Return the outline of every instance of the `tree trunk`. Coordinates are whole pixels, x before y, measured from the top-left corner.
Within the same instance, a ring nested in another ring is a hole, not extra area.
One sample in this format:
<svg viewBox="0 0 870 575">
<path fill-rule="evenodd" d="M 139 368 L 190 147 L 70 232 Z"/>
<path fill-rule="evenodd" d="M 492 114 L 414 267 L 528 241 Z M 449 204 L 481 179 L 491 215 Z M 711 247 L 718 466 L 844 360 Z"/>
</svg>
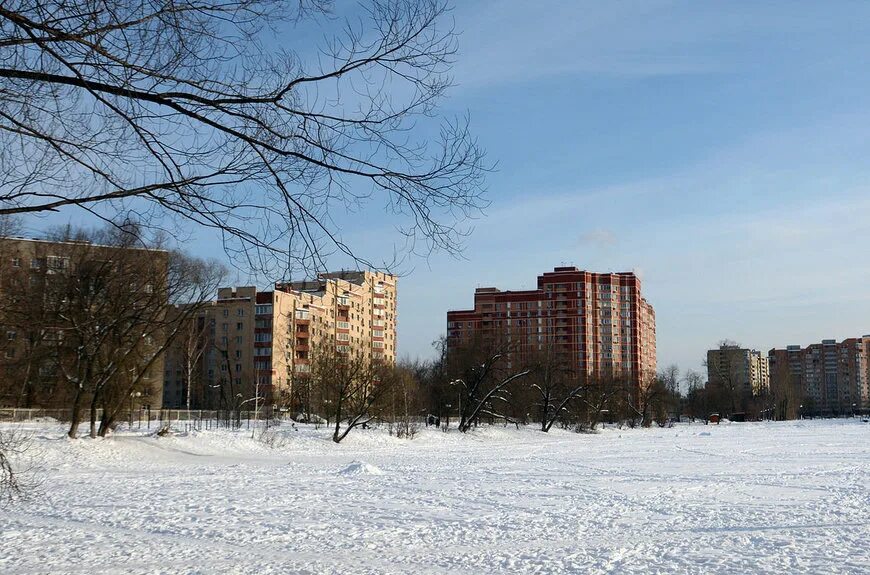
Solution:
<svg viewBox="0 0 870 575">
<path fill-rule="evenodd" d="M 77 433 L 81 417 L 81 401 L 83 393 L 82 387 L 80 385 L 77 389 L 72 406 L 70 427 L 67 434 L 69 438 L 73 439 L 77 438 Z"/>
<path fill-rule="evenodd" d="M 337 400 L 335 416 L 335 426 L 333 436 L 333 441 L 338 444 L 344 437 L 340 435 L 341 415 L 341 397 Z"/>
<path fill-rule="evenodd" d="M 541 429 L 544 433 L 548 432 L 553 422 L 548 420 L 548 414 L 550 403 L 550 397 L 549 390 L 542 396 L 541 419 Z"/>
<path fill-rule="evenodd" d="M 116 418 L 114 414 L 109 414 L 108 407 L 104 406 L 100 421 L 100 425 L 98 433 L 98 437 L 105 437 L 108 431 L 114 423 Z"/>
<path fill-rule="evenodd" d="M 99 394 L 96 390 L 92 398 L 90 409 L 90 438 L 97 438 L 96 417 L 96 413 L 98 402 Z"/>
</svg>

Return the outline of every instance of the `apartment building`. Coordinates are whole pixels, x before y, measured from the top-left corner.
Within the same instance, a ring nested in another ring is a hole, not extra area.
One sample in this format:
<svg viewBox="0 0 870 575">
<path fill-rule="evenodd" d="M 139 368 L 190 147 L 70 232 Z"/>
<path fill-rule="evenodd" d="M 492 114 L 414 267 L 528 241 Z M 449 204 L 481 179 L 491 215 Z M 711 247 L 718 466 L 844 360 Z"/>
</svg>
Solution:
<svg viewBox="0 0 870 575">
<path fill-rule="evenodd" d="M 801 414 L 806 415 L 836 416 L 870 411 L 870 334 L 862 337 L 848 339 L 838 342 L 832 338 L 804 347 L 792 344 L 783 349 L 771 349 L 768 354 L 771 367 L 771 377 L 779 384 L 793 388 L 798 399 L 801 403 Z"/>
<path fill-rule="evenodd" d="M 750 398 L 761 395 L 769 389 L 770 383 L 770 369 L 767 356 L 756 350 L 742 348 L 736 345 L 724 344 L 717 349 L 708 350 L 707 357 L 708 385 L 720 389 L 734 395 L 734 405 L 741 409 L 745 409 L 745 402 Z"/>
<path fill-rule="evenodd" d="M 165 341 L 160 320 L 169 303 L 165 288 L 169 257 L 166 251 L 124 246 L 99 245 L 86 240 L 58 241 L 0 237 L 0 321 L 4 335 L 0 340 L 0 406 L 68 408 L 77 389 L 76 378 L 109 378 L 121 388 L 134 387 L 133 403 L 160 409 L 162 398 L 163 355 L 156 353 Z M 113 365 L 123 361 L 125 369 L 113 371 Z M 77 373 L 84 364 L 91 365 L 86 373 Z"/>
<path fill-rule="evenodd" d="M 226 408 L 261 397 L 279 406 L 291 406 L 294 401 L 294 384 L 305 379 L 310 373 L 312 354 L 321 345 L 335 345 L 339 351 L 358 351 L 374 360 L 396 363 L 396 333 L 397 277 L 378 272 L 340 271 L 320 274 L 316 279 L 296 282 L 278 282 L 271 291 L 259 291 L 253 286 L 220 288 L 217 299 L 201 313 L 204 343 L 200 369 L 191 394 L 193 407 Z M 165 398 L 167 405 L 184 407 L 188 393 L 184 366 L 181 360 L 175 359 L 166 369 Z M 185 354 L 175 348 L 171 358 L 184 358 Z"/>
<path fill-rule="evenodd" d="M 641 281 L 633 272 L 599 273 L 583 271 L 575 267 L 558 267 L 537 277 L 537 290 L 504 291 L 491 287 L 475 289 L 473 309 L 449 311 L 447 315 L 447 350 L 459 348 L 480 334 L 490 335 L 507 334 L 519 341 L 515 353 L 524 354 L 548 346 L 554 346 L 570 359 L 579 377 L 623 376 L 637 383 L 649 380 L 656 372 L 656 338 L 654 309 L 641 295 Z"/>
</svg>

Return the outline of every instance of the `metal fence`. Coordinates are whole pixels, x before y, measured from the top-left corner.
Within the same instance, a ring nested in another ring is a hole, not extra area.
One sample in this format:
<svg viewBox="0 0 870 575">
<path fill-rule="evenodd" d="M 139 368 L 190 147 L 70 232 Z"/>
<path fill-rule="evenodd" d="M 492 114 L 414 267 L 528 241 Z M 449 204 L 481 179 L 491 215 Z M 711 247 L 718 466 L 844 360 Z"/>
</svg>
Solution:
<svg viewBox="0 0 870 575">
<path fill-rule="evenodd" d="M 222 427 L 237 428 L 248 425 L 253 421 L 275 422 L 271 409 L 251 410 L 195 410 L 163 409 L 157 410 L 143 407 L 120 412 L 116 422 L 120 425 L 125 424 L 130 427 L 138 429 L 153 429 L 168 425 L 182 427 L 186 429 L 206 429 Z M 0 422 L 37 422 L 54 421 L 65 423 L 71 420 L 71 409 L 46 409 L 0 408 Z M 81 414 L 83 423 L 90 421 L 90 409 L 84 409 Z M 96 421 L 102 420 L 102 410 L 96 410 Z"/>
</svg>

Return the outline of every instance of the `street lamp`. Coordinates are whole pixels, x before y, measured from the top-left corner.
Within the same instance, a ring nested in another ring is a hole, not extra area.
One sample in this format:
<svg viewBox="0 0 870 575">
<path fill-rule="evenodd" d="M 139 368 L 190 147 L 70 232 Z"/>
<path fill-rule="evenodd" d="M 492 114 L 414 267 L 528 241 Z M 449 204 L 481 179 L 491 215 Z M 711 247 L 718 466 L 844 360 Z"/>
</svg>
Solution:
<svg viewBox="0 0 870 575">
<path fill-rule="evenodd" d="M 458 416 L 461 421 L 461 415 L 462 389 L 460 386 L 458 393 Z M 456 379 L 449 382 L 449 385 L 453 386 L 454 385 L 460 384 L 465 387 L 465 382 L 460 379 Z"/>
<path fill-rule="evenodd" d="M 132 430 L 133 416 L 133 408 L 134 398 L 138 398 L 142 395 L 140 391 L 131 392 L 130 397 L 129 422 L 129 425 Z"/>
<path fill-rule="evenodd" d="M 799 405 L 799 419 L 802 419 L 803 417 L 802 413 L 803 411 L 803 404 Z"/>
</svg>

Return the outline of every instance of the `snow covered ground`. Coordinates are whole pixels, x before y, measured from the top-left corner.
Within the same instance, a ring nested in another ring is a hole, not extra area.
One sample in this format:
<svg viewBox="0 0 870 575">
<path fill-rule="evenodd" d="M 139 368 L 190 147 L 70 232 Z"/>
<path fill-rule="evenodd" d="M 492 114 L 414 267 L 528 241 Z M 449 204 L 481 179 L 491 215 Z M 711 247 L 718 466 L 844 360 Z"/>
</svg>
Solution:
<svg viewBox="0 0 870 575">
<path fill-rule="evenodd" d="M 590 436 L 555 430 L 547 435 L 532 429 L 484 428 L 468 436 L 425 430 L 412 441 L 391 438 L 384 429 L 354 431 L 341 446 L 332 445 L 325 430 L 280 428 L 281 439 L 270 446 L 250 438 L 250 432 L 211 431 L 161 438 L 122 432 L 107 440 L 65 440 L 59 426 L 31 423 L 41 455 L 45 483 L 40 498 L 0 512 L 0 573 L 713 573 L 869 573 L 870 565 L 870 424 L 854 420 L 754 424 L 682 425 L 671 429 L 609 430 Z"/>
</svg>

